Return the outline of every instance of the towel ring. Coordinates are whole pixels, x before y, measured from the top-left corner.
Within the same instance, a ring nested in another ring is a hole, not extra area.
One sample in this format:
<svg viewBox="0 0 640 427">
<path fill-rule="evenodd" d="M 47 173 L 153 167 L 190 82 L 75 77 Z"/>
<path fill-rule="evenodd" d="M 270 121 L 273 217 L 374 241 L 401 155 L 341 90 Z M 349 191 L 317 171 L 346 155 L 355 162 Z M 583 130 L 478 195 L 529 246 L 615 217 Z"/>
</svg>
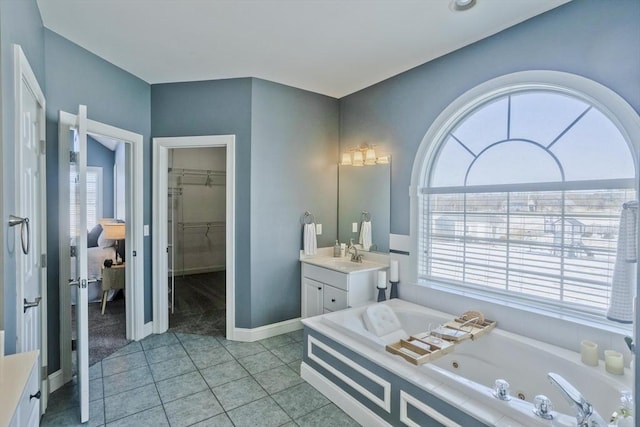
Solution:
<svg viewBox="0 0 640 427">
<path fill-rule="evenodd" d="M 363 211 L 361 217 L 362 220 L 365 221 L 369 221 L 371 220 L 371 216 L 369 212 L 365 211 Z"/>
<path fill-rule="evenodd" d="M 305 212 L 301 220 L 301 223 L 304 224 L 308 224 L 315 223 L 315 219 L 313 215 L 309 211 L 305 211 Z"/>
</svg>

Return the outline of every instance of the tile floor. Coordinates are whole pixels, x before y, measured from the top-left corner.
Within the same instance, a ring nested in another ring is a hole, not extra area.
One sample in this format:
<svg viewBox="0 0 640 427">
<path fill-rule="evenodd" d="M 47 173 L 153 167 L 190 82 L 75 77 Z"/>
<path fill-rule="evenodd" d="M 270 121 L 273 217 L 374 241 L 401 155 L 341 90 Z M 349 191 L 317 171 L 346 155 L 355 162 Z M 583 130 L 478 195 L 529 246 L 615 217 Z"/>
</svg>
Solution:
<svg viewBox="0 0 640 427">
<path fill-rule="evenodd" d="M 356 422 L 299 377 L 299 368 L 303 351 L 302 330 L 252 343 L 229 342 L 222 336 L 209 336 L 172 332 L 148 337 L 139 342 L 133 342 L 90 367 L 90 426 L 276 426 L 358 426 Z M 41 426 L 80 426 L 77 398 L 77 385 L 72 381 L 51 395 L 48 409 L 41 422 Z"/>
</svg>

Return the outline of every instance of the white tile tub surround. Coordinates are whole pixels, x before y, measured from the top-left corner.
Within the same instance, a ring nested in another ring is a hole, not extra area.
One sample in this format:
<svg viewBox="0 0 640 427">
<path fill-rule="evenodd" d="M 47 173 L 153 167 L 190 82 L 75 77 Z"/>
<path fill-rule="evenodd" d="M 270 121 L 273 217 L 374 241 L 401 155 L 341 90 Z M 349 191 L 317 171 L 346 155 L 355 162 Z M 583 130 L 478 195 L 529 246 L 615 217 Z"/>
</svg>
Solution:
<svg viewBox="0 0 640 427">
<path fill-rule="evenodd" d="M 556 372 L 573 384 L 594 406 L 601 416 L 608 419 L 612 412 L 618 409 L 620 395 L 623 390 L 633 390 L 632 373 L 627 369 L 622 377 L 605 372 L 604 363 L 597 367 L 588 367 L 581 362 L 579 351 L 570 351 L 501 330 L 499 322 L 497 328 L 475 341 L 468 340 L 457 345 L 453 353 L 444 356 L 429 364 L 417 367 L 385 351 L 381 343 L 362 333 L 363 323 L 359 318 L 365 308 L 360 307 L 304 320 L 305 326 L 315 330 L 363 356 L 382 367 L 391 370 L 405 380 L 433 393 L 440 399 L 453 404 L 489 425 L 508 424 L 507 419 L 526 426 L 548 425 L 545 421 L 532 414 L 532 402 L 536 394 L 544 394 L 551 398 L 561 420 L 575 424 L 573 413 L 558 391 L 551 385 L 546 376 L 547 372 Z M 409 334 L 426 330 L 429 323 L 448 320 L 454 315 L 437 311 L 400 300 L 394 300 L 383 303 L 391 305 L 402 322 L 410 321 L 402 326 Z M 527 401 L 522 401 L 514 397 L 510 402 L 503 402 L 493 397 L 493 382 L 500 377 L 510 382 L 512 394 L 523 393 Z M 415 315 L 418 311 L 424 313 L 423 319 Z M 452 368 L 453 361 L 457 362 L 458 368 Z"/>
</svg>

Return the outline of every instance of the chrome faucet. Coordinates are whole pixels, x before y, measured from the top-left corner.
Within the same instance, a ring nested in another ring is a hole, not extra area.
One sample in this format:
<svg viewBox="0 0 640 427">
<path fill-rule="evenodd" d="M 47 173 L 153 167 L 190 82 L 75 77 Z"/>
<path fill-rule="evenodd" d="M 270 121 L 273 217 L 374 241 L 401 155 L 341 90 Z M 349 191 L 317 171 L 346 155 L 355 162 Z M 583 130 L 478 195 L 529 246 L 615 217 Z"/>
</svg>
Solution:
<svg viewBox="0 0 640 427">
<path fill-rule="evenodd" d="M 363 257 L 363 255 L 358 253 L 357 247 L 353 244 L 353 239 L 350 239 L 349 246 L 347 250 L 348 253 L 351 254 L 351 261 L 353 262 L 357 262 L 362 263 Z"/>
<path fill-rule="evenodd" d="M 550 382 L 559 389 L 562 395 L 576 412 L 576 418 L 578 427 L 606 427 L 608 425 L 602 418 L 593 408 L 591 404 L 585 399 L 577 389 L 561 376 L 555 373 L 548 373 L 547 376 Z"/>
</svg>

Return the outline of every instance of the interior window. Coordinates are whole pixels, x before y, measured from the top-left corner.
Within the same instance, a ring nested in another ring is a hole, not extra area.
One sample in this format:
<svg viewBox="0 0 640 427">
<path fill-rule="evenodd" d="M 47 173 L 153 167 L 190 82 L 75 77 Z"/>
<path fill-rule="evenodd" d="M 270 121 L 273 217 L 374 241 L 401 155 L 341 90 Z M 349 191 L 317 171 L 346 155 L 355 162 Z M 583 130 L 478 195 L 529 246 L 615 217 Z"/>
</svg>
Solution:
<svg viewBox="0 0 640 427">
<path fill-rule="evenodd" d="M 635 167 L 632 152 L 622 132 L 597 106 L 584 99 L 559 90 L 545 89 L 515 89 L 484 101 L 464 114 L 441 136 L 420 190 L 420 220 L 418 270 L 420 279 L 538 299 L 588 312 L 603 313 L 608 307 L 612 274 L 615 261 L 619 219 L 623 203 L 636 199 Z"/>
</svg>

